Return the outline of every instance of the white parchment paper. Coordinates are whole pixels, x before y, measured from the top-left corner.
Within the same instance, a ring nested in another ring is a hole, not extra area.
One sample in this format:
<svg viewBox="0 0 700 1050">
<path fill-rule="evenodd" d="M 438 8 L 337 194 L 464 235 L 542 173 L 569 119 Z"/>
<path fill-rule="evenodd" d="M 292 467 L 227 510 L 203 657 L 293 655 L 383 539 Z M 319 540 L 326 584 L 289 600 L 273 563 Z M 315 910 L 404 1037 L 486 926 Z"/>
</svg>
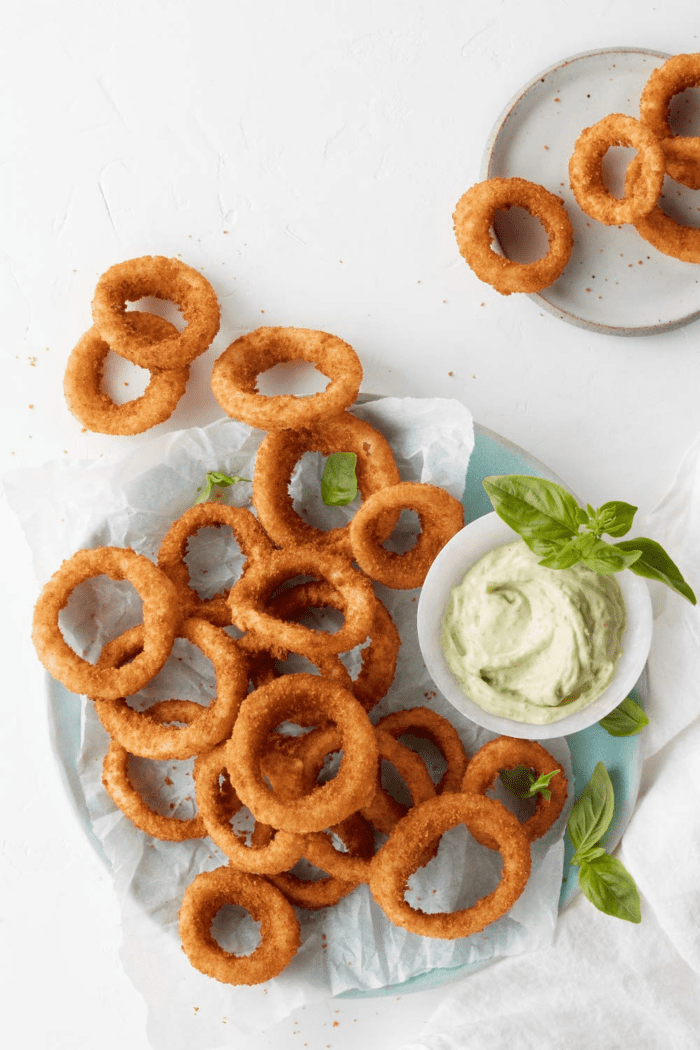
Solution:
<svg viewBox="0 0 700 1050">
<path fill-rule="evenodd" d="M 533 846 L 533 873 L 525 893 L 507 915 L 478 935 L 454 941 L 424 939 L 391 925 L 363 885 L 331 909 L 298 912 L 302 930 L 302 949 L 278 978 L 256 987 L 229 987 L 195 972 L 180 949 L 176 918 L 183 892 L 198 872 L 227 862 L 209 839 L 180 843 L 160 842 L 141 833 L 116 809 L 101 785 L 101 768 L 108 741 L 89 701 L 83 699 L 81 748 L 77 766 L 93 828 L 112 870 L 123 917 L 123 959 L 125 968 L 148 1002 L 150 1039 L 155 1048 L 189 1050 L 227 1044 L 227 1032 L 264 1030 L 304 1003 L 345 993 L 379 991 L 434 971 L 464 967 L 479 969 L 500 957 L 540 949 L 553 939 L 562 874 L 564 814 L 546 837 Z M 140 446 L 133 454 L 95 462 L 57 462 L 6 480 L 8 495 L 24 524 L 41 583 L 76 549 L 104 544 L 130 547 L 154 559 L 167 527 L 191 504 L 209 469 L 252 479 L 256 450 L 264 434 L 225 417 L 205 428 L 172 433 Z M 387 399 L 354 407 L 353 412 L 381 430 L 390 441 L 403 479 L 435 483 L 460 499 L 473 443 L 471 414 L 456 400 Z M 469 754 L 493 736 L 466 720 L 437 693 L 421 659 L 416 628 L 417 591 L 391 591 L 375 587 L 401 631 L 398 671 L 389 693 L 371 713 L 373 722 L 391 710 L 428 704 L 457 726 Z M 411 894 L 424 910 L 450 910 L 468 905 L 493 888 L 499 878 L 500 856 L 475 844 L 461 827 L 445 835 L 437 858 L 410 880 Z M 78 650 L 94 659 L 105 641 L 139 619 L 139 604 L 130 588 L 99 578 L 82 585 L 69 604 L 62 626 Z M 195 648 L 180 640 L 164 670 L 131 702 L 140 707 L 175 696 L 206 702 L 216 694 L 210 664 Z M 133 761 L 129 773 L 151 804 L 184 818 L 195 811 L 191 763 Z M 240 572 L 241 558 L 235 541 L 222 529 L 205 529 L 191 542 L 188 560 L 192 580 L 204 596 L 230 585 Z M 291 492 L 314 521 L 329 527 L 353 509 L 326 508 L 319 499 L 319 457 L 306 455 L 294 473 Z M 253 950 L 257 928 L 244 912 L 229 908 L 216 927 L 223 944 L 235 951 Z M 224 500 L 242 506 L 250 504 L 251 485 L 245 481 L 225 491 Z M 571 774 L 568 745 L 561 739 L 544 743 Z M 399 549 L 410 542 L 414 524 L 408 520 L 394 540 Z M 351 674 L 358 672 L 359 652 L 346 657 Z"/>
</svg>

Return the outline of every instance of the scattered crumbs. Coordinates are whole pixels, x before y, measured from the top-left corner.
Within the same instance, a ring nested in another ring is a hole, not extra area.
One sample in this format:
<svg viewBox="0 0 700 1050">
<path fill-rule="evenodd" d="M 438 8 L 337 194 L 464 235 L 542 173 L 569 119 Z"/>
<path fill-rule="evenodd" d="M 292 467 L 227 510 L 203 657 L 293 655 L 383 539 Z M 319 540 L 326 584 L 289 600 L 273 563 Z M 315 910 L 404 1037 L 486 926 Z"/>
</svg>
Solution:
<svg viewBox="0 0 700 1050">
<path fill-rule="evenodd" d="M 555 102 L 559 102 L 561 100 L 557 97 L 555 97 L 553 101 Z"/>
<path fill-rule="evenodd" d="M 262 310 L 259 311 L 263 314 L 265 313 L 265 310 L 260 309 Z"/>
<path fill-rule="evenodd" d="M 35 367 L 37 359 L 36 356 L 29 356 L 28 359 L 30 366 Z"/>
<path fill-rule="evenodd" d="M 447 303 L 447 300 L 445 299 L 443 299 L 443 303 Z"/>
<path fill-rule="evenodd" d="M 586 97 L 589 98 L 591 97 L 590 93 L 588 93 Z"/>
<path fill-rule="evenodd" d="M 199 1007 L 198 1006 L 194 1006 L 193 1009 L 195 1014 L 199 1011 Z"/>
<path fill-rule="evenodd" d="M 124 386 L 127 387 L 129 386 L 129 382 L 128 381 L 124 381 Z"/>
<path fill-rule="evenodd" d="M 642 260 L 638 260 L 638 265 L 643 265 L 643 261 Z"/>
<path fill-rule="evenodd" d="M 632 268 L 632 265 L 634 264 L 628 264 L 628 268 Z"/>
<path fill-rule="evenodd" d="M 34 408 L 34 404 L 29 404 L 28 407 L 29 409 L 33 409 Z"/>
<path fill-rule="evenodd" d="M 340 1022 L 338 1021 L 334 1021 L 333 1023 L 333 1027 L 339 1027 Z"/>
<path fill-rule="evenodd" d="M 170 810 L 174 810 L 175 806 L 174 803 L 170 803 L 169 808 Z"/>
<path fill-rule="evenodd" d="M 588 287 L 584 290 L 588 293 L 590 293 L 592 288 Z"/>
<path fill-rule="evenodd" d="M 170 786 L 174 783 L 172 779 L 168 776 L 166 776 L 164 781 L 166 785 Z"/>
<path fill-rule="evenodd" d="M 448 374 L 448 376 L 452 377 L 454 375 L 453 371 L 449 371 Z"/>
<path fill-rule="evenodd" d="M 544 150 L 549 150 L 549 146 L 547 145 L 545 145 L 543 146 Z"/>
<path fill-rule="evenodd" d="M 485 302 L 481 302 L 480 306 L 483 307 L 485 306 Z"/>
<path fill-rule="evenodd" d="M 229 231 L 228 230 L 224 230 L 223 233 L 225 235 L 227 235 Z"/>
</svg>

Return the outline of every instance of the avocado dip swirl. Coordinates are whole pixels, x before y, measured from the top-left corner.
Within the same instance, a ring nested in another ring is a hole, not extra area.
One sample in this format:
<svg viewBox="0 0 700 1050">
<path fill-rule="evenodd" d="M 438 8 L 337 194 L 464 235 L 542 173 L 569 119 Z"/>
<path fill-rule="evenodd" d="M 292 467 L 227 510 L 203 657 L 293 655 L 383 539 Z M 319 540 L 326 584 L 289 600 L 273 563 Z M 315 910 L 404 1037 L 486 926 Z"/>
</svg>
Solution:
<svg viewBox="0 0 700 1050">
<path fill-rule="evenodd" d="M 626 622 L 625 606 L 620 587 L 612 575 L 599 575 L 580 563 L 566 570 L 544 568 L 522 540 L 499 546 L 480 559 L 453 590 L 442 620 L 442 644 L 447 662 L 468 697 L 488 712 L 534 725 L 550 723 L 588 705 L 606 689 L 614 675 Z"/>
</svg>

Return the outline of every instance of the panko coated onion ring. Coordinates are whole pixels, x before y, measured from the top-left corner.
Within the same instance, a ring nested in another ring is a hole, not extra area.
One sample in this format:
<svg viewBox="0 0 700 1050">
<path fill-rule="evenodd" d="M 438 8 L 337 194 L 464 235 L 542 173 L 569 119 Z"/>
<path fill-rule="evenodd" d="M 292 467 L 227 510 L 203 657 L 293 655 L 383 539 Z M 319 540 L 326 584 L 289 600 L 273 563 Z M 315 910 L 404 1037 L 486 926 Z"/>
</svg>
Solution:
<svg viewBox="0 0 700 1050">
<path fill-rule="evenodd" d="M 462 783 L 468 764 L 468 757 L 458 732 L 447 719 L 427 707 L 417 707 L 410 709 L 394 711 L 383 717 L 376 725 L 376 730 L 382 730 L 395 738 L 405 735 L 426 738 L 440 751 L 446 763 L 446 769 L 436 788 L 436 793 L 462 791 Z"/>
<path fill-rule="evenodd" d="M 411 589 L 422 585 L 429 569 L 440 550 L 464 526 L 464 512 L 462 504 L 443 489 L 429 484 L 403 482 L 376 493 L 365 502 L 352 519 L 350 533 L 354 555 L 361 569 L 374 580 L 394 589 Z M 376 523 L 387 510 L 413 509 L 418 516 L 422 530 L 414 546 L 403 555 L 385 549 L 375 531 Z"/>
<path fill-rule="evenodd" d="M 521 825 L 530 843 L 544 835 L 560 815 L 566 801 L 568 787 L 566 775 L 560 763 L 543 747 L 535 741 L 502 736 L 488 742 L 471 758 L 462 783 L 462 791 L 484 795 L 494 784 L 502 769 L 512 769 L 521 764 L 535 770 L 538 776 L 558 770 L 548 785 L 552 796 L 550 801 L 537 793 L 535 814 Z M 480 838 L 473 832 L 475 838 L 484 845 L 494 848 L 495 844 L 491 836 Z"/>
<path fill-rule="evenodd" d="M 380 761 L 388 761 L 400 775 L 410 793 L 413 807 L 436 795 L 435 787 L 424 763 L 419 755 L 382 730 L 375 728 L 375 736 L 377 740 Z M 381 785 L 381 767 L 377 772 L 374 794 L 367 804 L 361 808 L 360 813 L 375 827 L 384 834 L 389 834 L 408 810 L 407 806 L 395 800 Z"/>
<path fill-rule="evenodd" d="M 655 134 L 644 123 L 622 114 L 609 114 L 592 126 L 584 129 L 577 139 L 569 163 L 570 185 L 579 206 L 591 217 L 607 225 L 632 223 L 649 213 L 656 203 L 661 192 L 666 164 L 663 149 Z M 613 196 L 604 184 L 602 170 L 603 158 L 610 147 L 618 145 L 636 147 L 641 164 L 639 176 L 634 185 L 633 192 L 620 199 Z"/>
<path fill-rule="evenodd" d="M 115 741 L 111 740 L 103 765 L 102 783 L 115 805 L 144 833 L 164 841 L 181 841 L 203 837 L 208 834 L 200 813 L 188 819 L 164 815 L 151 808 L 132 784 L 128 774 L 129 752 Z M 183 700 L 169 700 L 157 703 L 149 709 L 149 716 L 160 724 L 175 721 L 189 723 L 205 710 L 199 703 Z"/>
<path fill-rule="evenodd" d="M 212 369 L 211 385 L 214 396 L 228 415 L 263 430 L 296 429 L 312 426 L 350 406 L 356 399 L 362 378 L 362 369 L 359 359 L 351 346 L 336 336 L 320 331 L 290 327 L 262 327 L 235 340 L 216 361 Z M 256 381 L 259 375 L 276 365 L 299 359 L 314 365 L 331 380 L 325 390 L 307 397 L 288 395 L 265 396 L 258 392 Z"/>
<path fill-rule="evenodd" d="M 663 211 L 657 204 L 647 216 L 635 222 L 635 228 L 642 238 L 663 254 L 690 263 L 700 263 L 700 227 L 685 226 L 678 223 Z M 634 157 L 628 168 L 626 176 L 626 185 L 633 186 L 639 171 L 638 159 Z"/>
<path fill-rule="evenodd" d="M 69 357 L 64 378 L 64 393 L 69 410 L 84 427 L 94 432 L 119 435 L 128 435 L 142 432 L 168 419 L 184 393 L 189 376 L 189 366 L 166 370 L 153 368 L 148 386 L 141 396 L 121 404 L 116 403 L 102 390 L 105 362 L 110 349 L 95 325 L 80 338 Z M 178 334 L 175 326 L 156 315 L 135 311 L 129 315 L 135 331 L 154 342 L 164 339 L 170 334 Z"/>
<path fill-rule="evenodd" d="M 96 712 L 103 726 L 112 737 L 132 754 L 148 758 L 188 758 L 209 749 L 229 736 L 248 688 L 247 661 L 235 641 L 221 629 L 204 620 L 192 618 L 183 622 L 177 632 L 177 637 L 186 639 L 199 648 L 212 663 L 216 679 L 216 696 L 197 719 L 182 727 L 160 725 L 150 716 L 148 709 L 139 712 L 130 707 L 124 698 L 110 699 L 93 695 Z M 143 643 L 143 629 L 137 626 L 106 645 L 97 666 L 119 666 L 133 657 L 137 659 Z"/>
<path fill-rule="evenodd" d="M 324 421 L 317 429 L 294 431 L 271 431 L 262 442 L 257 453 L 253 484 L 254 502 L 262 525 L 277 544 L 284 547 L 314 544 L 338 553 L 352 556 L 348 524 L 324 531 L 309 524 L 295 510 L 288 490 L 294 467 L 305 453 L 315 451 L 327 456 L 339 452 L 353 452 L 357 455 L 356 472 L 358 488 L 363 500 L 382 489 L 399 483 L 400 476 L 391 447 L 384 437 L 373 427 L 347 411 Z M 383 538 L 389 535 L 397 520 L 395 516 L 383 523 Z"/>
<path fill-rule="evenodd" d="M 640 97 L 640 119 L 660 139 L 665 155 L 666 171 L 672 179 L 692 189 L 700 189 L 700 137 L 674 135 L 670 126 L 670 105 L 673 97 L 688 88 L 700 86 L 700 53 L 676 54 L 652 72 Z"/>
<path fill-rule="evenodd" d="M 111 267 L 100 277 L 95 290 L 92 306 L 93 320 L 102 337 L 116 353 L 144 368 L 170 369 L 185 367 L 207 349 L 218 332 L 220 319 L 219 304 L 213 288 L 201 273 L 178 259 L 159 256 L 144 256 L 119 263 Z M 133 322 L 134 311 L 126 311 L 126 303 L 149 297 L 176 302 L 186 322 L 185 330 L 166 336 L 155 342 Z"/>
<path fill-rule="evenodd" d="M 506 913 L 523 892 L 531 870 L 531 859 L 528 839 L 517 819 L 500 803 L 477 794 L 444 793 L 410 810 L 396 826 L 371 863 L 370 889 L 375 899 L 393 923 L 422 936 L 449 939 L 465 937 L 480 931 Z M 451 912 L 426 913 L 415 909 L 406 901 L 404 895 L 407 881 L 425 855 L 426 848 L 446 831 L 463 822 L 474 836 L 490 834 L 498 844 L 503 860 L 501 880 L 496 889 L 472 906 Z"/>
<path fill-rule="evenodd" d="M 223 983 L 252 985 L 264 982 L 280 973 L 296 954 L 301 942 L 299 923 L 291 905 L 280 891 L 263 877 L 239 871 L 229 866 L 200 873 L 186 889 L 179 912 L 179 929 L 183 949 L 193 967 Z M 260 922 L 261 944 L 249 955 L 238 956 L 220 947 L 211 934 L 211 925 L 216 914 L 224 905 L 237 905 L 247 910 L 255 920 Z"/>
<path fill-rule="evenodd" d="M 338 823 L 362 806 L 371 797 L 378 763 L 378 748 L 373 728 L 366 713 L 351 693 L 315 675 L 295 674 L 282 677 L 251 693 L 242 704 L 227 748 L 226 762 L 235 790 L 257 819 L 276 828 L 301 832 L 319 831 Z M 332 780 L 318 786 L 302 797 L 289 801 L 279 798 L 268 789 L 261 770 L 259 756 L 273 730 L 284 720 L 295 721 L 297 716 L 319 722 L 334 721 L 339 729 L 344 754 L 338 773 Z"/>
<path fill-rule="evenodd" d="M 476 275 L 505 296 L 515 292 L 537 292 L 550 285 L 561 275 L 569 260 L 573 245 L 573 229 L 562 200 L 539 185 L 520 178 L 493 178 L 474 185 L 458 200 L 453 217 L 455 234 L 460 252 Z M 549 250 L 543 258 L 529 263 L 517 263 L 493 251 L 491 229 L 497 211 L 517 206 L 521 207 L 540 220 L 548 236 Z"/>
<path fill-rule="evenodd" d="M 158 554 L 158 565 L 172 581 L 176 588 L 183 615 L 206 619 L 219 626 L 228 626 L 231 622 L 228 593 L 217 595 L 210 599 L 202 599 L 190 585 L 189 571 L 185 559 L 189 540 L 201 527 L 224 526 L 230 528 L 244 558 L 243 573 L 251 559 L 273 551 L 273 544 L 256 518 L 249 510 L 224 504 L 208 502 L 190 508 L 172 524 L 161 543 Z"/>
<path fill-rule="evenodd" d="M 35 606 L 32 635 L 39 659 L 50 674 L 72 692 L 93 694 L 112 699 L 137 692 L 161 669 L 170 653 L 181 617 L 174 585 L 148 558 L 131 550 L 113 547 L 101 547 L 79 551 L 65 561 L 44 587 Z M 74 589 L 83 581 L 104 574 L 115 580 L 128 580 L 138 592 L 143 604 L 143 650 L 126 666 L 117 667 L 98 662 L 95 666 L 79 656 L 64 640 L 59 625 L 59 614 L 66 605 Z"/>
<path fill-rule="evenodd" d="M 267 557 L 256 560 L 230 590 L 229 595 L 232 622 L 241 630 L 246 630 L 259 637 L 261 646 L 284 659 L 289 651 L 312 656 L 317 652 L 335 653 L 344 652 L 363 642 L 370 633 L 376 610 L 376 599 L 369 579 L 353 567 L 348 559 L 322 551 L 312 545 L 291 550 L 274 550 Z M 346 622 L 334 633 L 320 631 L 276 618 L 267 611 L 268 602 L 276 587 L 302 574 L 327 581 L 338 592 Z"/>
</svg>

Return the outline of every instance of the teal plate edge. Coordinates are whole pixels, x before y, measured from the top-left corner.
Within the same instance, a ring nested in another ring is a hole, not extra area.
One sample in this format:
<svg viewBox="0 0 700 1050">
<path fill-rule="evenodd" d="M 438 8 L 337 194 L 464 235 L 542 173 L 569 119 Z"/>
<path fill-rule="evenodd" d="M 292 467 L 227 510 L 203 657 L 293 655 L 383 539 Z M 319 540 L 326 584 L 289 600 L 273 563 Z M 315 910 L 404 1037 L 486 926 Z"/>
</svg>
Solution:
<svg viewBox="0 0 700 1050">
<path fill-rule="evenodd" d="M 611 778 L 615 795 L 615 809 L 613 821 L 602 843 L 611 850 L 618 844 L 634 809 L 641 779 L 642 758 L 640 737 L 614 738 L 597 724 L 587 729 L 567 737 L 574 771 L 574 796 L 579 797 L 589 779 L 597 762 L 603 761 Z M 81 730 L 80 699 L 46 674 L 49 735 L 58 763 L 61 778 L 76 815 L 93 848 L 108 867 L 109 862 L 93 829 L 78 774 Z M 493 510 L 482 484 L 484 478 L 490 475 L 526 473 L 546 478 L 568 487 L 560 478 L 526 451 L 494 432 L 474 423 L 475 444 L 470 458 L 462 500 L 467 523 Z M 373 998 L 428 990 L 458 980 L 490 965 L 495 960 L 487 959 L 470 965 L 447 969 L 437 969 L 414 977 L 402 983 L 368 991 L 349 991 L 336 997 L 342 999 Z M 570 841 L 565 837 L 564 875 L 559 904 L 560 912 L 574 897 L 578 891 L 577 867 L 569 865 L 573 851 Z M 631 695 L 644 708 L 647 694 L 646 670 Z M 366 395 L 359 400 L 375 400 Z"/>
</svg>

